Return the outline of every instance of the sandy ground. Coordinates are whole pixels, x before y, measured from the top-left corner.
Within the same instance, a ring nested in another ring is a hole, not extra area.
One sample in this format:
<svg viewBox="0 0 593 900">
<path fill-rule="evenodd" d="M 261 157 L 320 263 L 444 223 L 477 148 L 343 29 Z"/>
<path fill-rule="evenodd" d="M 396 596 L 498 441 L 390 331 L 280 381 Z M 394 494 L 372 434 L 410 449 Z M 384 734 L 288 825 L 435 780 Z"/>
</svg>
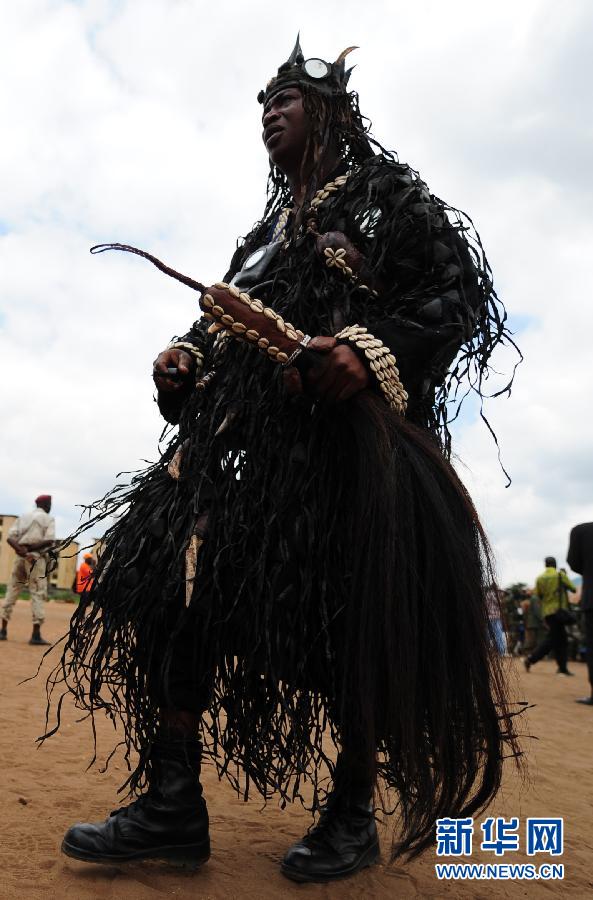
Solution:
<svg viewBox="0 0 593 900">
<path fill-rule="evenodd" d="M 44 679 L 18 684 L 34 672 L 42 654 L 40 648 L 29 646 L 30 616 L 28 603 L 19 601 L 9 631 L 9 641 L 0 645 L 0 759 L 2 764 L 0 788 L 0 897 L 33 900 L 37 898 L 138 900 L 162 896 L 181 898 L 336 898 L 498 898 L 570 896 L 576 898 L 593 897 L 593 838 L 591 832 L 591 803 L 593 799 L 593 709 L 576 704 L 574 699 L 587 693 L 585 666 L 573 662 L 574 678 L 558 678 L 553 663 L 543 661 L 527 676 L 518 662 L 510 663 L 518 692 L 534 704 L 524 729 L 539 739 L 526 741 L 530 775 L 528 783 L 521 783 L 509 768 L 502 793 L 490 813 L 520 818 L 521 849 L 498 859 L 491 853 L 475 850 L 470 862 L 564 862 L 565 881 L 438 881 L 435 875 L 436 856 L 432 850 L 410 864 L 378 865 L 349 880 L 331 885 L 294 885 L 279 874 L 278 864 L 286 847 L 305 831 L 310 817 L 300 808 L 281 810 L 273 803 L 263 810 L 256 799 L 245 804 L 208 768 L 203 779 L 211 817 L 212 860 L 200 870 L 191 872 L 160 863 L 95 866 L 69 860 L 59 852 L 63 832 L 75 820 L 100 820 L 117 805 L 114 795 L 125 774 L 119 760 L 103 775 L 97 768 L 84 772 L 92 751 L 88 727 L 75 723 L 73 710 L 67 710 L 63 730 L 39 749 L 34 740 L 43 731 Z M 563 816 L 565 821 L 565 852 L 561 859 L 544 855 L 528 858 L 524 851 L 524 832 L 526 816 Z M 54 641 L 65 631 L 72 606 L 49 603 L 44 634 Z M 100 722 L 100 742 L 105 751 L 114 744 L 110 723 Z"/>
</svg>

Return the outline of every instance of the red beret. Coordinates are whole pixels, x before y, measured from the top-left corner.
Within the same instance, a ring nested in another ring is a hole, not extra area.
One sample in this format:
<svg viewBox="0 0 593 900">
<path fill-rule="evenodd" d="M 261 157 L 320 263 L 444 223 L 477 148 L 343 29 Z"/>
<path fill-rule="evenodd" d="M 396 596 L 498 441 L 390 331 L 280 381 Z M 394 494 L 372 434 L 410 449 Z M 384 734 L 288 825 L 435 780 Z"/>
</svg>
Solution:
<svg viewBox="0 0 593 900">
<path fill-rule="evenodd" d="M 51 495 L 43 494 L 38 496 L 35 500 L 36 503 L 41 502 L 47 501 L 51 501 L 52 498 Z"/>
</svg>

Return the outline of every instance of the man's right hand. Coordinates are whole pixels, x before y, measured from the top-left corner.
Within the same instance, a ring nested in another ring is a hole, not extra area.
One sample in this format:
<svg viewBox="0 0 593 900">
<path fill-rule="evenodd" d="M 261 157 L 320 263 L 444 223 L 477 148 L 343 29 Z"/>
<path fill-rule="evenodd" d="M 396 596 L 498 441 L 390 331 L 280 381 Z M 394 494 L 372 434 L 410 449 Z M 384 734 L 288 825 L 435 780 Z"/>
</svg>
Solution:
<svg viewBox="0 0 593 900">
<path fill-rule="evenodd" d="M 182 349 L 169 349 L 160 353 L 153 363 L 153 378 L 158 391 L 169 392 L 178 391 L 186 387 L 188 379 L 195 366 L 192 356 Z M 178 378 L 173 378 L 167 373 L 167 368 L 177 368 Z"/>
</svg>

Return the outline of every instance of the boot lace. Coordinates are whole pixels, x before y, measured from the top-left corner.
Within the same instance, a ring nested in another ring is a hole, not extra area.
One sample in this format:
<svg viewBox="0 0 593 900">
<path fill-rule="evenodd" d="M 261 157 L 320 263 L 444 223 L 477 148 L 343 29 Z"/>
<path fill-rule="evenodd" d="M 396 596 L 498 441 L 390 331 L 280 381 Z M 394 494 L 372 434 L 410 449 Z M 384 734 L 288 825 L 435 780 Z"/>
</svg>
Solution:
<svg viewBox="0 0 593 900">
<path fill-rule="evenodd" d="M 143 809 L 150 798 L 148 793 L 141 795 L 125 807 L 120 807 L 111 811 L 110 818 L 115 817 L 122 817 L 127 818 L 130 816 Z"/>
<path fill-rule="evenodd" d="M 304 845 L 333 849 L 343 841 L 344 832 L 352 832 L 352 814 L 360 816 L 360 812 L 338 807 L 339 806 L 330 805 L 323 808 L 318 821 L 311 829 L 303 840 Z M 369 819 L 373 816 L 369 812 Z"/>
</svg>

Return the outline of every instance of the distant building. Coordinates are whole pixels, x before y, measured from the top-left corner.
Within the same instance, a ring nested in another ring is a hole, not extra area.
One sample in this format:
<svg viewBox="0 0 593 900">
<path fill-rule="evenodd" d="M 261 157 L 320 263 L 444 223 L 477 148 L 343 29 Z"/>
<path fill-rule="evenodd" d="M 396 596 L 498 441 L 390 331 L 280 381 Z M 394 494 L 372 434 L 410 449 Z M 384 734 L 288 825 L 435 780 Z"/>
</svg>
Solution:
<svg viewBox="0 0 593 900">
<path fill-rule="evenodd" d="M 60 551 L 57 568 L 50 573 L 49 582 L 50 587 L 67 590 L 71 590 L 76 573 L 79 547 L 78 542 L 72 542 Z M 8 531 L 18 516 L 0 514 L 0 584 L 7 584 L 11 574 L 14 559 L 16 555 L 14 550 L 7 543 Z"/>
</svg>

